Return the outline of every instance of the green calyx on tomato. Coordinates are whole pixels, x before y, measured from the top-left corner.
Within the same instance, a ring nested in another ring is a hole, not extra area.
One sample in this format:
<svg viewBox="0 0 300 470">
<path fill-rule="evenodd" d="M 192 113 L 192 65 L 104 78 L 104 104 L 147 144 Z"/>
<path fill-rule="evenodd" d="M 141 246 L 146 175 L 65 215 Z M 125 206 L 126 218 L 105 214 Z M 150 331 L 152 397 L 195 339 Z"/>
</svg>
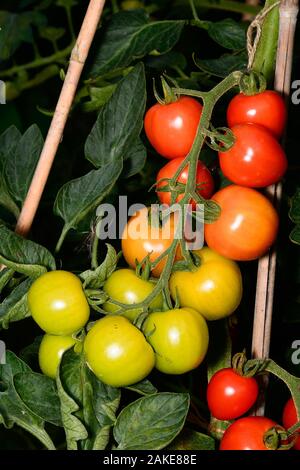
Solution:
<svg viewBox="0 0 300 470">
<path fill-rule="evenodd" d="M 243 73 L 240 79 L 239 86 L 240 90 L 244 95 L 249 96 L 256 95 L 264 92 L 266 88 L 267 82 L 263 74 L 254 70 L 250 70 Z"/>
<path fill-rule="evenodd" d="M 45 273 L 35 280 L 28 292 L 28 305 L 32 316 L 36 323 L 47 333 L 55 335 L 70 335 L 82 329 L 88 321 L 90 313 L 90 309 L 79 278 L 75 275 L 66 271 L 58 270 Z"/>
<path fill-rule="evenodd" d="M 103 382 L 108 385 L 115 387 L 125 387 L 141 381 L 150 373 L 154 366 L 155 362 L 155 356 L 152 348 L 145 338 L 142 332 L 129 322 L 127 318 L 117 315 L 109 315 L 97 321 L 89 331 L 85 339 L 84 346 L 85 357 L 88 365 L 96 376 Z"/>
<path fill-rule="evenodd" d="M 179 304 L 183 307 L 189 307 L 198 311 L 208 320 L 217 320 L 229 316 L 236 310 L 240 303 L 242 296 L 242 279 L 240 269 L 236 263 L 222 256 L 208 247 L 195 252 L 200 261 L 200 265 L 189 271 L 177 271 L 173 272 L 170 278 L 170 288 L 171 294 L 174 300 L 178 297 Z"/>
<path fill-rule="evenodd" d="M 130 269 L 119 269 L 114 272 L 107 280 L 104 285 L 103 290 L 106 292 L 110 299 L 128 305 L 140 303 L 144 301 L 152 292 L 155 287 L 155 282 L 150 280 L 145 280 L 136 275 L 134 271 Z M 130 321 L 134 321 L 141 312 L 141 309 L 134 308 L 124 311 L 121 316 L 127 317 Z M 149 306 L 150 310 L 158 310 L 162 309 L 163 299 L 160 293 L 151 303 Z M 121 308 L 117 305 L 108 301 L 103 304 L 103 309 L 108 312 L 112 313 L 116 312 Z"/>
<path fill-rule="evenodd" d="M 143 331 L 155 352 L 155 367 L 160 371 L 167 374 L 183 374 L 199 366 L 205 357 L 208 348 L 209 338 L 208 328 L 205 319 L 197 311 L 187 308 L 179 308 L 161 312 L 155 312 L 150 314 L 143 325 Z"/>
<path fill-rule="evenodd" d="M 58 368 L 60 364 L 64 352 L 73 346 L 79 341 L 71 336 L 60 336 L 45 334 L 41 342 L 39 349 L 39 365 L 42 372 L 46 375 L 54 379 L 56 378 Z"/>
</svg>

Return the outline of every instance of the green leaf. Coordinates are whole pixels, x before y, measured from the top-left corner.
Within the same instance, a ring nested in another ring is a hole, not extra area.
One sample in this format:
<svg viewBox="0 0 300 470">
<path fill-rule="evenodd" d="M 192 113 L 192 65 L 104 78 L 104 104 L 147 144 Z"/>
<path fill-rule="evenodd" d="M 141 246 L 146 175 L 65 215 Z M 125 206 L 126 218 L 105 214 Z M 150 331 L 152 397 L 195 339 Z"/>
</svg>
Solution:
<svg viewBox="0 0 300 470">
<path fill-rule="evenodd" d="M 296 244 L 300 245 L 300 224 L 297 224 L 291 232 L 289 237 L 292 242 Z"/>
<path fill-rule="evenodd" d="M 132 61 L 143 57 L 152 51 L 156 50 L 163 54 L 172 49 L 179 39 L 185 23 L 184 21 L 164 21 L 150 22 L 149 18 L 145 11 L 140 10 L 121 12 L 114 15 L 105 32 L 98 47 L 93 65 L 91 71 L 92 76 L 103 74 L 119 68 L 125 67 L 132 63 Z"/>
<path fill-rule="evenodd" d="M 15 203 L 8 189 L 7 183 L 6 183 L 4 171 L 6 163 L 10 155 L 10 154 L 14 152 L 21 138 L 21 134 L 18 129 L 14 126 L 10 126 L 0 137 L 0 204 L 12 213 L 17 218 L 20 212 L 18 207 Z"/>
<path fill-rule="evenodd" d="M 0 262 L 6 266 L 13 269 L 18 272 L 33 277 L 37 277 L 44 273 L 47 269 L 52 270 L 56 270 L 55 260 L 49 251 L 45 248 L 29 240 L 27 240 L 13 232 L 3 225 L 0 225 Z"/>
<path fill-rule="evenodd" d="M 213 341 L 210 345 L 208 350 L 207 359 L 207 364 L 208 382 L 214 373 L 223 368 L 231 367 L 232 353 L 232 346 L 231 339 L 228 326 L 226 319 L 215 322 L 209 322 L 209 334 Z"/>
<path fill-rule="evenodd" d="M 11 56 L 21 44 L 23 42 L 33 42 L 32 26 L 42 26 L 46 20 L 45 16 L 35 11 L 14 14 L 16 13 L 1 10 L 0 15 L 0 62 L 9 59 Z"/>
<path fill-rule="evenodd" d="M 208 33 L 211 38 L 220 45 L 225 48 L 232 50 L 240 50 L 246 48 L 246 25 L 235 21 L 232 19 L 228 18 L 221 21 L 216 22 L 212 22 L 209 24 Z"/>
<path fill-rule="evenodd" d="M 146 96 L 145 74 L 143 65 L 140 62 L 118 85 L 116 90 L 109 101 L 101 108 L 96 122 L 92 130 L 87 139 L 85 146 L 85 154 L 87 159 L 97 168 L 109 163 L 119 161 L 126 157 L 126 153 L 131 149 L 133 142 L 137 140 L 143 125 L 143 118 L 145 110 Z"/>
<path fill-rule="evenodd" d="M 31 316 L 28 306 L 27 301 L 27 294 L 30 287 L 33 281 L 29 278 L 18 285 L 3 301 L 0 305 L 0 326 L 6 330 L 11 322 L 15 322 L 26 318 Z"/>
<path fill-rule="evenodd" d="M 149 55 L 146 60 L 147 66 L 156 69 L 160 70 L 164 70 L 167 68 L 172 68 L 176 69 L 177 67 L 183 70 L 187 67 L 187 61 L 184 54 L 172 50 L 172 51 L 165 53 L 167 54 L 155 55 Z"/>
<path fill-rule="evenodd" d="M 110 430 L 116 419 L 115 414 L 119 406 L 120 400 L 120 391 L 115 388 L 107 386 L 97 379 L 87 366 L 83 355 L 70 350 L 65 353 L 60 368 L 60 376 L 65 391 L 78 405 L 76 416 L 85 426 L 88 431 L 88 436 L 82 438 L 81 447 L 86 450 L 90 449 L 101 450 L 105 449 L 108 443 L 110 434 Z"/>
<path fill-rule="evenodd" d="M 124 158 L 124 167 L 121 176 L 123 178 L 128 178 L 140 172 L 143 168 L 146 162 L 147 154 L 146 149 L 140 139 L 138 139 L 127 152 Z"/>
<path fill-rule="evenodd" d="M 92 289 L 98 289 L 103 286 L 105 282 L 108 278 L 116 269 L 119 257 L 115 249 L 110 244 L 106 244 L 107 249 L 107 253 L 105 258 L 103 262 L 97 269 L 93 270 L 88 270 L 80 274 L 80 278 L 84 281 L 84 287 Z"/>
<path fill-rule="evenodd" d="M 65 33 L 65 29 L 64 28 L 60 28 L 52 27 L 48 26 L 43 28 L 39 31 L 40 36 L 45 39 L 51 41 L 57 41 L 62 37 L 63 37 Z"/>
<path fill-rule="evenodd" d="M 292 221 L 297 224 L 300 223 L 300 187 L 298 187 L 296 191 L 291 200 L 291 206 L 289 212 L 289 216 Z"/>
<path fill-rule="evenodd" d="M 157 388 L 153 386 L 151 382 L 149 380 L 145 379 L 142 381 L 137 383 L 126 387 L 126 389 L 133 391 L 141 395 L 152 395 L 156 393 L 157 393 Z"/>
<path fill-rule="evenodd" d="M 14 384 L 17 392 L 22 400 L 31 412 L 44 421 L 51 423 L 57 426 L 62 426 L 60 407 L 60 403 L 55 382 L 50 378 L 42 374 L 25 371 L 14 376 Z"/>
<path fill-rule="evenodd" d="M 14 378 L 18 373 L 29 373 L 31 372 L 30 368 L 13 353 L 11 351 L 7 351 L 6 356 L 6 365 L 0 365 L 0 380 L 1 384 L 0 403 L 0 423 L 9 428 L 16 424 L 33 435 L 42 442 L 45 447 L 50 450 L 55 450 L 55 447 L 51 439 L 45 430 L 43 420 L 33 414 L 22 400 L 15 389 Z"/>
<path fill-rule="evenodd" d="M 40 344 L 42 340 L 43 336 L 41 335 L 42 336 L 37 336 L 32 343 L 21 350 L 19 355 L 20 359 L 21 359 L 33 369 L 37 369 L 39 367 L 38 360 L 38 355 Z"/>
<path fill-rule="evenodd" d="M 73 228 L 76 229 L 81 221 L 98 206 L 101 202 L 110 192 L 114 186 L 122 170 L 122 161 L 110 163 L 97 170 L 93 170 L 84 176 L 68 182 L 60 189 L 57 195 L 54 206 L 54 212 L 64 220 L 65 224 L 59 241 L 56 249 L 59 250 L 68 231 Z"/>
<path fill-rule="evenodd" d="M 217 59 L 196 59 L 195 62 L 198 67 L 205 72 L 218 77 L 224 78 L 232 72 L 236 70 L 244 70 L 247 65 L 247 53 L 241 53 L 236 55 L 226 54 L 223 55 Z"/>
<path fill-rule="evenodd" d="M 22 203 L 26 196 L 43 146 L 43 138 L 38 126 L 34 124 L 26 131 L 19 141 L 18 145 L 10 152 L 9 157 L 6 161 L 5 170 L 5 177 L 9 190 L 15 201 Z"/>
<path fill-rule="evenodd" d="M 202 433 L 189 429 L 185 428 L 175 439 L 168 448 L 168 450 L 193 450 L 191 451 L 200 450 L 215 450 L 215 440 L 211 437 Z"/>
<path fill-rule="evenodd" d="M 180 393 L 159 393 L 157 394 L 143 397 L 125 407 L 119 415 L 114 428 L 114 437 L 118 444 L 117 450 L 158 450 L 164 448 L 176 437 L 183 427 L 185 422 L 189 407 L 189 395 Z"/>
<path fill-rule="evenodd" d="M 96 87 L 92 87 L 89 89 L 90 101 L 83 103 L 82 107 L 84 112 L 90 112 L 95 111 L 97 110 L 108 102 L 115 90 L 117 86 L 116 84 L 112 84 L 101 87 L 102 88 Z"/>
<path fill-rule="evenodd" d="M 2 291 L 6 286 L 12 278 L 14 274 L 14 271 L 11 269 L 5 268 L 0 271 L 0 294 Z"/>
</svg>

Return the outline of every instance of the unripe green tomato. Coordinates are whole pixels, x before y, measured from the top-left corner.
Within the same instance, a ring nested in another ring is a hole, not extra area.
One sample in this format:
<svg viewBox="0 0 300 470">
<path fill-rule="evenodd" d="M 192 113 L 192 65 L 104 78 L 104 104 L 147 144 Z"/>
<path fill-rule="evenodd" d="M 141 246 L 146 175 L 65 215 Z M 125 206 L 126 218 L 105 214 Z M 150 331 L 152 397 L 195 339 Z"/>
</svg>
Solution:
<svg viewBox="0 0 300 470">
<path fill-rule="evenodd" d="M 207 247 L 205 247 L 200 250 L 194 252 L 200 257 L 200 266 L 191 271 L 176 271 L 171 275 L 170 282 L 170 288 L 171 294 L 174 300 L 178 297 L 180 306 L 193 308 L 197 310 L 208 320 L 217 320 L 229 316 L 236 310 L 240 303 L 242 296 L 242 279 L 240 270 L 237 263 L 224 257 Z"/>
<path fill-rule="evenodd" d="M 28 305 L 33 318 L 40 328 L 47 333 L 55 335 L 70 335 L 82 329 L 89 319 L 90 309 L 79 278 L 75 275 L 69 272 L 58 270 L 45 273 L 38 278 L 32 285 L 28 293 Z"/>
<path fill-rule="evenodd" d="M 127 318 L 117 315 L 109 315 L 97 321 L 87 334 L 84 345 L 85 356 L 87 363 L 90 368 L 99 379 L 106 384 L 115 387 L 125 387 L 141 381 L 150 373 L 154 366 L 155 362 L 155 357 L 153 349 L 147 342 L 141 331 L 131 324 Z"/>
<path fill-rule="evenodd" d="M 57 336 L 53 335 L 45 334 L 41 342 L 39 350 L 39 363 L 41 371 L 46 375 L 54 379 L 56 378 L 56 374 L 62 357 L 65 351 L 71 348 L 77 341 L 77 340 L 70 336 Z"/>
<path fill-rule="evenodd" d="M 208 328 L 205 319 L 195 310 L 188 308 L 182 308 L 180 309 L 174 309 L 162 312 L 156 312 L 149 315 L 144 324 L 143 331 L 155 352 L 156 360 L 155 366 L 158 370 L 167 374 L 183 374 L 199 366 L 205 357 L 208 348 L 209 338 Z"/>
<path fill-rule="evenodd" d="M 121 4 L 121 9 L 124 10 L 144 9 L 144 5 L 142 1 L 134 0 L 124 0 Z"/>
<path fill-rule="evenodd" d="M 130 305 L 142 302 L 145 298 L 149 296 L 155 287 L 155 283 L 149 280 L 144 280 L 137 276 L 133 270 L 129 269 L 119 269 L 110 276 L 104 285 L 103 290 L 108 294 L 110 298 L 119 302 Z M 141 313 L 141 309 L 132 308 L 134 309 L 126 311 L 121 315 L 127 317 L 130 321 L 134 321 L 137 316 Z M 150 305 L 150 310 L 160 310 L 163 303 L 162 295 L 160 293 L 152 302 Z M 107 302 L 102 305 L 104 310 L 112 313 L 120 309 L 118 306 L 108 302 Z"/>
</svg>

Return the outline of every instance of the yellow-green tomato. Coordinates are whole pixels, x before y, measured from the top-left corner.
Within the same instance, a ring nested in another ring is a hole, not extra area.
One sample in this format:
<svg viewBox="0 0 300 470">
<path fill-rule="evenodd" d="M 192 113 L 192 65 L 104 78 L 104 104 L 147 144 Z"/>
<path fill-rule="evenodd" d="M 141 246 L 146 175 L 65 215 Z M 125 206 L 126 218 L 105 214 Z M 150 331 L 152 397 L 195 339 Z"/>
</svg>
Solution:
<svg viewBox="0 0 300 470">
<path fill-rule="evenodd" d="M 124 387 L 133 384 L 142 380 L 150 373 L 154 366 L 155 362 L 155 357 L 153 349 L 147 342 L 142 332 L 129 322 L 127 318 L 117 315 L 109 315 L 97 321 L 87 334 L 84 345 L 85 356 L 88 365 L 97 377 L 103 382 L 108 385 L 116 387 Z"/>
<path fill-rule="evenodd" d="M 137 276 L 133 270 L 129 269 L 119 269 L 110 276 L 106 282 L 103 288 L 110 298 L 127 305 L 139 303 L 149 296 L 155 287 L 155 283 L 149 280 L 145 280 Z M 150 310 L 160 310 L 163 302 L 162 296 L 160 293 L 152 302 L 150 305 Z M 127 311 L 122 314 L 132 321 L 136 318 L 141 311 L 141 309 L 134 308 Z M 106 302 L 103 306 L 104 310 L 108 312 L 115 312 L 120 308 L 112 303 Z"/>
<path fill-rule="evenodd" d="M 174 309 L 163 312 L 156 312 L 149 315 L 145 322 L 143 329 L 148 341 L 154 349 L 156 358 L 155 366 L 158 370 L 167 374 L 183 374 L 199 366 L 203 360 L 207 351 L 209 340 L 208 328 L 205 320 L 198 311 L 188 308 L 182 308 L 178 309 Z"/>
<path fill-rule="evenodd" d="M 28 292 L 28 305 L 34 320 L 46 333 L 57 335 L 70 335 L 79 330 L 86 324 L 89 318 L 90 311 L 88 303 L 82 288 L 81 280 L 75 275 L 69 272 L 58 270 L 45 273 L 34 282 Z"/>
<path fill-rule="evenodd" d="M 56 378 L 56 374 L 62 357 L 65 351 L 71 348 L 71 347 L 78 341 L 70 336 L 60 336 L 45 334 L 41 342 L 39 350 L 39 363 L 41 371 L 46 375 L 54 379 Z"/>
<path fill-rule="evenodd" d="M 178 296 L 180 306 L 193 308 L 197 310 L 208 320 L 217 320 L 231 315 L 239 305 L 242 297 L 242 279 L 240 270 L 238 266 L 235 262 L 225 258 L 207 247 L 195 252 L 200 257 L 200 266 L 191 271 L 176 271 L 171 275 L 170 282 L 170 288 L 171 294 L 174 300 Z"/>
</svg>

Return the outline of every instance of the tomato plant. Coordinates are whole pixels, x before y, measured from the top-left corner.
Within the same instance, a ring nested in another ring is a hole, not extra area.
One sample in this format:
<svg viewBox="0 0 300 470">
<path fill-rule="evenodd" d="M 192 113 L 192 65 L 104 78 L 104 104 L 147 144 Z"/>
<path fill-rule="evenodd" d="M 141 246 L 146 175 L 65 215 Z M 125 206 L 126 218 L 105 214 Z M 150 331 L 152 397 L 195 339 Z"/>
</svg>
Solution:
<svg viewBox="0 0 300 470">
<path fill-rule="evenodd" d="M 263 92 L 252 95 L 246 95 L 242 93 L 237 94 L 230 102 L 227 109 L 227 118 L 228 126 L 232 128 L 234 126 L 238 124 L 251 123 L 262 125 L 276 137 L 278 138 L 282 136 L 286 122 L 287 114 L 285 103 L 281 95 L 275 91 L 271 90 L 266 90 Z"/>
<path fill-rule="evenodd" d="M 203 249 L 195 252 L 200 261 L 199 267 L 195 266 L 189 271 L 176 271 L 171 275 L 170 282 L 170 287 L 171 293 L 174 299 L 178 298 L 180 305 L 184 307 L 189 307 L 197 310 L 208 320 L 215 320 L 229 316 L 237 309 L 242 297 L 242 280 L 240 271 L 238 265 L 234 262 L 225 258 L 209 248 L 205 246 Z"/>
<path fill-rule="evenodd" d="M 144 329 L 144 333 L 155 352 L 155 366 L 158 370 L 167 374 L 183 374 L 199 366 L 206 354 L 209 340 L 209 335 L 207 325 L 204 318 L 197 311 L 187 308 L 182 308 L 159 312 L 155 312 L 149 315 L 145 323 Z"/>
<path fill-rule="evenodd" d="M 275 138 L 264 128 L 255 124 L 244 123 L 235 125 L 231 129 L 235 138 L 235 144 L 228 150 L 219 152 L 220 167 L 225 176 L 235 184 L 250 187 L 265 187 L 279 181 L 285 173 L 287 168 L 287 160 L 284 152 L 282 148 Z"/>
<path fill-rule="evenodd" d="M 47 333 L 54 335 L 69 335 L 81 329 L 88 322 L 90 311 L 88 303 L 82 288 L 82 285 L 78 277 L 71 273 L 59 270 L 46 273 L 39 277 L 32 285 L 28 293 L 28 304 L 32 317 L 39 326 Z"/>
<path fill-rule="evenodd" d="M 241 375 L 231 368 L 224 368 L 215 373 L 212 377 L 208 385 L 207 392 L 207 400 L 210 411 L 213 416 L 220 420 L 231 420 L 239 417 L 246 413 L 253 406 L 257 399 L 259 391 L 257 381 L 252 377 L 247 377 Z"/>
<path fill-rule="evenodd" d="M 142 333 L 125 318 L 117 315 L 113 316 L 108 316 L 98 321 L 91 329 L 88 333 L 84 343 L 84 349 L 87 363 L 92 370 L 99 379 L 106 384 L 116 387 L 122 387 L 131 385 L 142 380 L 150 373 L 154 366 L 155 358 L 153 350 L 144 337 Z"/>
<path fill-rule="evenodd" d="M 141 302 L 152 292 L 155 286 L 154 282 L 150 280 L 145 280 L 137 276 L 133 270 L 127 269 L 119 269 L 112 274 L 107 280 L 103 288 L 110 298 L 124 304 L 133 305 Z M 163 301 L 162 296 L 158 295 L 149 306 L 153 311 L 161 309 Z M 133 309 L 131 310 L 127 310 L 124 314 L 129 320 L 133 321 L 141 313 L 141 309 Z M 102 307 L 108 312 L 115 312 L 118 310 L 118 306 L 110 302 L 106 302 Z"/>
<path fill-rule="evenodd" d="M 217 221 L 205 225 L 205 238 L 206 242 L 210 248 L 231 259 L 244 261 L 256 259 L 265 254 L 270 247 L 274 242 L 277 234 L 279 221 L 276 211 L 269 200 L 262 194 L 252 189 L 234 185 L 230 185 L 214 194 L 213 200 L 219 204 L 221 208 L 221 214 Z"/>
<path fill-rule="evenodd" d="M 160 169 L 156 179 L 157 183 L 156 188 L 158 197 L 161 203 L 171 205 L 171 191 L 161 191 L 160 189 L 165 188 L 171 178 L 173 178 L 176 172 L 184 160 L 184 158 L 173 159 Z M 200 160 L 197 165 L 196 181 L 197 183 L 197 192 L 206 199 L 210 198 L 213 192 L 214 186 L 214 182 L 211 173 L 203 163 Z M 177 179 L 178 183 L 186 184 L 188 177 L 188 169 L 186 166 L 180 173 Z M 179 202 L 182 198 L 184 194 L 180 194 L 174 202 Z M 191 203 L 194 209 L 196 206 L 196 201 L 192 201 Z"/>
<path fill-rule="evenodd" d="M 169 159 L 176 158 L 183 158 L 188 154 L 192 146 L 194 140 L 201 116 L 202 106 L 198 101 L 190 97 L 181 97 L 174 102 L 167 104 L 163 104 L 157 103 L 148 110 L 145 116 L 145 132 L 150 142 L 159 154 Z"/>
<path fill-rule="evenodd" d="M 269 450 L 264 441 L 264 437 L 267 432 L 275 426 L 277 426 L 275 422 L 269 418 L 256 416 L 251 416 L 239 419 L 230 425 L 229 427 L 225 432 L 220 444 L 220 450 Z"/>
</svg>

